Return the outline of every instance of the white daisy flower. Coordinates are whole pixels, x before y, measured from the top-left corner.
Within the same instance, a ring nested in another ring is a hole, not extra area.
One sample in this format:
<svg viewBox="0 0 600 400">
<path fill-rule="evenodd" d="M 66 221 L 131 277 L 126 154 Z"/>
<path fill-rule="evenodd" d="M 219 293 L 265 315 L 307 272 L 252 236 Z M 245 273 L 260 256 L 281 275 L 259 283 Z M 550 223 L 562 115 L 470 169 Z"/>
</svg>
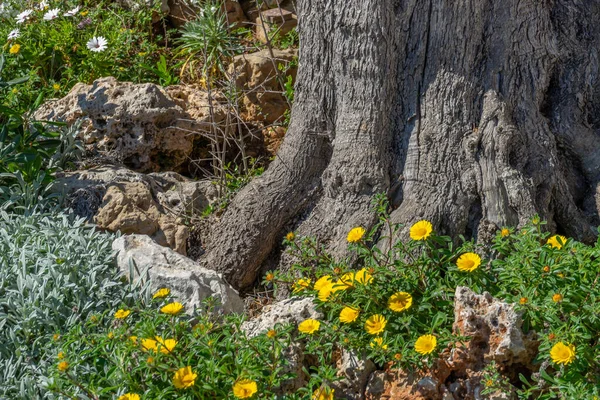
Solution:
<svg viewBox="0 0 600 400">
<path fill-rule="evenodd" d="M 57 8 L 49 11 L 44 15 L 43 19 L 48 21 L 56 19 L 58 17 L 60 10 Z"/>
<path fill-rule="evenodd" d="M 16 20 L 17 24 L 20 24 L 28 20 L 33 12 L 32 10 L 25 10 L 17 15 Z"/>
<path fill-rule="evenodd" d="M 39 4 L 38 6 L 39 10 L 44 10 L 48 8 L 49 6 L 49 5 L 46 0 L 42 0 Z"/>
<path fill-rule="evenodd" d="M 68 11 L 65 13 L 64 14 L 65 17 L 71 17 L 76 16 L 80 9 L 80 7 L 78 6 L 73 9 Z"/>
<path fill-rule="evenodd" d="M 20 35 L 20 30 L 18 29 L 14 29 L 8 34 L 7 39 L 8 40 L 13 40 L 19 37 Z"/>
<path fill-rule="evenodd" d="M 96 52 L 100 52 L 104 51 L 107 47 L 107 41 L 104 37 L 100 36 L 101 37 L 94 37 L 87 42 L 87 48 L 91 51 Z"/>
</svg>

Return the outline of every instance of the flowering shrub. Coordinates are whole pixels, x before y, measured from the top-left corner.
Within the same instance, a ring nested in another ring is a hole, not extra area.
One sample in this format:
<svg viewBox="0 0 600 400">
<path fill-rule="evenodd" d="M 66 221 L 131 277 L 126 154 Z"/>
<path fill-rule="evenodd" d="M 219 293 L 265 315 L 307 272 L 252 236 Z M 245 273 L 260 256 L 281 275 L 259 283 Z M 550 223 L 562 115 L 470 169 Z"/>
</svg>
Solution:
<svg viewBox="0 0 600 400">
<path fill-rule="evenodd" d="M 30 216 L 19 216 L 0 213 L 0 399 L 32 399 L 41 397 L 44 392 L 45 381 L 43 377 L 48 367 L 55 365 L 56 344 L 65 332 L 92 313 L 100 313 L 117 305 L 128 295 L 129 286 L 118 283 L 117 271 L 113 263 L 111 247 L 112 237 L 106 234 L 101 234 L 86 226 L 82 220 L 76 220 L 66 215 L 47 215 L 36 213 Z"/>
<path fill-rule="evenodd" d="M 285 242 L 298 262 L 288 274 L 268 273 L 267 283 L 289 283 L 296 295 L 311 296 L 327 317 L 322 321 L 306 320 L 297 328 L 309 340 L 308 351 L 315 350 L 326 343 L 365 354 L 380 365 L 392 365 L 410 371 L 431 369 L 439 352 L 460 346 L 466 338 L 457 336 L 452 330 L 454 293 L 457 286 L 467 286 L 478 292 L 488 291 L 497 298 L 516 304 L 517 309 L 523 312 L 524 330 L 537 332 L 541 344 L 535 362 L 540 371 L 530 379 L 520 375 L 520 398 L 588 398 L 593 394 L 598 395 L 600 384 L 600 297 L 598 263 L 600 256 L 600 242 L 591 247 L 557 235 L 551 236 L 541 230 L 542 224 L 536 216 L 530 224 L 517 233 L 505 228 L 498 232 L 491 250 L 466 242 L 456 246 L 450 238 L 436 234 L 428 221 L 419 221 L 412 225 L 409 234 L 411 240 L 392 242 L 401 227 L 388 223 L 386 202 L 381 196 L 378 200 L 379 224 L 369 233 L 359 227 L 352 229 L 347 238 L 350 247 L 358 256 L 358 269 L 351 269 L 348 262 L 336 260 L 319 247 L 314 239 L 297 237 L 292 233 L 287 236 Z M 379 230 L 390 236 L 374 237 Z M 380 247 L 370 245 L 376 240 Z"/>
<path fill-rule="evenodd" d="M 141 65 L 150 61 L 156 62 L 160 54 L 160 39 L 152 31 L 152 15 L 160 12 L 160 1 L 143 2 L 131 10 L 124 9 L 114 2 L 72 1 L 38 1 L 2 0 L 0 11 L 0 48 L 7 53 L 7 71 L 9 78 L 29 75 L 30 79 L 27 85 L 14 90 L 8 93 L 8 103 L 32 104 L 40 91 L 46 97 L 57 97 L 65 93 L 77 82 L 91 83 L 96 78 L 110 75 L 122 80 L 137 82 L 158 79 Z"/>
<path fill-rule="evenodd" d="M 55 393 L 71 397 L 134 399 L 138 398 L 157 399 L 217 399 L 272 398 L 285 380 L 294 377 L 284 369 L 286 362 L 281 353 L 289 346 L 292 327 L 281 326 L 255 337 L 248 337 L 240 327 L 244 318 L 238 315 L 216 316 L 208 310 L 193 317 L 184 313 L 185 306 L 171 297 L 167 287 L 155 292 L 152 299 L 146 302 L 141 299 L 132 306 L 123 305 L 111 311 L 90 315 L 85 323 L 78 325 L 54 343 L 55 367 L 48 388 Z"/>
</svg>

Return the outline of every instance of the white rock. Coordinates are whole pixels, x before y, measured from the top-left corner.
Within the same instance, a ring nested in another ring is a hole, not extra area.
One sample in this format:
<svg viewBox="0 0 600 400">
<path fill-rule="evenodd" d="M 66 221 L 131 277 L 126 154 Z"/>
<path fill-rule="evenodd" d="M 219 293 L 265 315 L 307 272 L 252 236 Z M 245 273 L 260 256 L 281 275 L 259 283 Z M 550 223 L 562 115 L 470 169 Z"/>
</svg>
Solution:
<svg viewBox="0 0 600 400">
<path fill-rule="evenodd" d="M 186 311 L 190 312 L 196 307 L 201 307 L 204 299 L 211 296 L 217 300 L 217 311 L 242 313 L 244 309 L 243 301 L 235 290 L 223 280 L 220 274 L 202 267 L 192 260 L 168 248 L 159 245 L 146 235 L 130 235 L 117 238 L 113 243 L 112 247 L 117 253 L 117 263 L 119 267 L 125 274 L 129 275 L 131 260 L 135 265 L 134 276 L 138 276 L 146 271 L 151 281 L 153 291 L 163 287 L 168 287 L 171 291 L 186 307 Z"/>
<path fill-rule="evenodd" d="M 265 307 L 259 316 L 243 323 L 241 328 L 246 332 L 249 337 L 253 337 L 272 329 L 277 323 L 286 324 L 290 323 L 298 324 L 306 319 L 319 319 L 323 317 L 321 313 L 317 311 L 314 303 L 311 298 L 292 297 L 292 298 L 281 301 Z"/>
</svg>

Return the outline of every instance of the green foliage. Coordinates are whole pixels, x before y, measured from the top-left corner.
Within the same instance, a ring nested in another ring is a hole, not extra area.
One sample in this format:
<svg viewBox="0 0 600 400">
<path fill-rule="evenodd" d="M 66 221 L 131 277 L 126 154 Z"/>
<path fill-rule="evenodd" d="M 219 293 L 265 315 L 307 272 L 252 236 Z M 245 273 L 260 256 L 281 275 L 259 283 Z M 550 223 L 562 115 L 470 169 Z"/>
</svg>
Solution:
<svg viewBox="0 0 600 400">
<path fill-rule="evenodd" d="M 104 0 L 72 1 L 48 1 L 48 7 L 42 10 L 36 1 L 3 1 L 8 10 L 0 15 L 0 47 L 7 53 L 6 72 L 8 80 L 23 76 L 29 76 L 28 84 L 8 93 L 6 103 L 13 105 L 24 105 L 27 109 L 41 93 L 43 98 L 61 96 L 77 82 L 90 83 L 97 78 L 110 75 L 124 81 L 142 82 L 155 79 L 155 75 L 143 68 L 142 64 L 155 63 L 162 52 L 161 43 L 164 38 L 153 34 L 152 13 L 160 13 L 160 1 L 145 2 L 140 0 L 136 6 L 129 10 L 121 7 L 116 2 Z M 107 48 L 100 52 L 90 51 L 85 44 L 94 37 L 104 37 L 107 41 Z M 17 14 L 26 10 L 33 10 L 27 21 L 18 24 L 15 18 Z M 44 20 L 44 15 L 55 7 L 61 10 L 55 20 Z M 19 36 L 11 40 L 7 39 L 9 32 L 19 28 Z M 72 16 L 63 15 L 79 5 L 81 9 Z M 17 52 L 9 52 L 16 45 L 20 46 Z"/>
<path fill-rule="evenodd" d="M 255 159 L 250 159 L 249 170 L 245 173 L 240 166 L 231 163 L 227 163 L 224 167 L 224 179 L 222 182 L 214 181 L 214 184 L 220 188 L 220 192 L 219 201 L 214 205 L 210 205 L 203 211 L 202 216 L 206 217 L 214 212 L 219 212 L 224 211 L 227 206 L 236 194 L 254 178 L 260 176 L 266 168 Z"/>
<path fill-rule="evenodd" d="M 76 220 L 66 215 L 35 214 L 28 216 L 11 215 L 1 211 L 0 216 L 0 344 L 0 398 L 21 399 L 33 399 L 45 393 L 47 370 L 54 362 L 56 343 L 55 339 L 92 314 L 102 313 L 107 309 L 112 309 L 129 295 L 128 286 L 119 283 L 118 273 L 113 263 L 111 247 L 112 239 L 110 235 L 100 233 L 85 225 L 84 220 Z"/>
<path fill-rule="evenodd" d="M 16 110 L 0 105 L 0 204 L 14 212 L 26 212 L 41 206 L 42 209 L 50 205 L 44 199 L 51 201 L 54 196 L 49 194 L 54 171 L 70 166 L 84 150 L 76 137 L 79 126 L 78 122 L 69 128 L 60 123 L 49 123 L 32 120 L 31 116 L 41 100 L 40 95 L 29 113 L 23 114 Z"/>
<path fill-rule="evenodd" d="M 114 317 L 116 309 L 100 314 L 95 314 L 85 322 L 75 327 L 56 344 L 54 354 L 63 353 L 68 366 L 66 371 L 55 369 L 50 390 L 78 398 L 115 398 L 126 393 L 136 393 L 150 399 L 235 399 L 232 389 L 236 382 L 242 379 L 248 379 L 256 382 L 260 398 L 272 398 L 283 382 L 294 376 L 285 371 L 286 360 L 281 354 L 290 344 L 291 326 L 277 326 L 270 336 L 265 333 L 249 338 L 240 327 L 243 319 L 238 315 L 216 316 L 209 307 L 193 317 L 184 314 L 170 315 L 160 312 L 161 307 L 177 299 L 167 297 L 145 301 L 140 301 L 122 308 L 132 312 L 126 318 L 118 319 Z M 188 366 L 198 375 L 190 388 L 177 388 L 173 381 L 177 371 Z M 60 361 L 55 357 L 57 367 Z"/>
<path fill-rule="evenodd" d="M 161 85 L 166 86 L 172 85 L 178 83 L 179 79 L 178 77 L 172 74 L 172 71 L 167 64 L 166 58 L 162 54 L 159 60 L 156 64 L 156 68 L 149 65 L 142 64 L 143 69 L 144 68 L 158 77 L 158 81 Z"/>
<path fill-rule="evenodd" d="M 220 3 L 216 2 L 207 2 L 201 10 L 197 19 L 186 23 L 181 31 L 181 36 L 178 40 L 179 45 L 178 54 L 186 57 L 182 69 L 182 75 L 187 69 L 191 76 L 195 76 L 195 72 L 200 62 L 202 74 L 202 78 L 206 81 L 209 75 L 213 80 L 226 73 L 227 63 L 234 56 L 241 53 L 243 49 L 239 36 L 231 31 L 227 23 L 227 16 L 221 12 Z"/>
<path fill-rule="evenodd" d="M 529 380 L 521 374 L 524 386 L 519 395 L 523 399 L 586 398 L 599 394 L 600 382 L 600 293 L 597 261 L 600 257 L 600 241 L 593 247 L 543 232 L 538 217 L 516 234 L 505 228 L 497 234 L 493 247 L 492 260 L 465 264 L 462 256 L 466 254 L 486 254 L 486 249 L 465 241 L 457 247 L 450 238 L 431 233 L 421 238 L 416 237 L 407 242 L 395 241 L 401 226 L 391 224 L 387 215 L 387 202 L 380 196 L 377 205 L 379 223 L 369 234 L 358 228 L 351 231 L 348 238 L 360 271 L 350 268 L 350 260 L 337 260 L 325 252 L 314 239 L 296 237 L 290 233 L 285 242 L 298 261 L 290 272 L 270 277 L 267 282 L 291 282 L 294 293 L 313 297 L 326 316 L 316 333 L 307 334 L 309 351 L 335 344 L 367 355 L 381 366 L 388 363 L 409 371 L 430 369 L 440 352 L 461 346 L 469 338 L 459 337 L 452 331 L 454 294 L 457 286 L 466 286 L 480 293 L 486 290 L 499 299 L 516 304 L 517 310 L 524 312 L 524 331 L 535 330 L 540 341 L 539 351 L 534 362 L 542 369 Z M 565 365 L 557 363 L 550 355 L 551 348 L 561 342 L 574 347 L 574 359 Z M 433 334 L 437 343 L 430 354 L 417 345 L 417 340 Z M 383 330 L 377 331 L 368 327 L 368 320 L 375 315 L 381 315 L 388 322 Z M 400 292 L 410 295 L 411 301 L 403 301 L 404 306 L 393 310 L 393 295 Z M 489 389 L 505 387 L 506 380 L 488 372 Z M 344 310 L 359 310 L 358 316 L 351 322 L 342 317 Z"/>
<path fill-rule="evenodd" d="M 297 29 L 295 27 L 284 35 L 279 32 L 277 32 L 271 40 L 271 44 L 276 48 L 284 50 L 284 49 L 288 49 L 292 47 L 297 47 L 299 44 L 299 37 Z"/>
<path fill-rule="evenodd" d="M 588 246 L 562 236 L 550 236 L 542 230 L 544 224 L 536 215 L 532 223 L 519 231 L 503 237 L 501 233 L 497 235 L 493 248 L 498 253 L 491 264 L 491 271 L 496 278 L 496 286 L 489 289 L 495 296 L 517 304 L 524 317 L 524 331 L 536 331 L 541 342 L 537 359 L 541 367 L 540 373 L 543 379 L 539 383 L 529 382 L 529 387 L 522 392 L 524 399 L 540 391 L 540 387 L 544 387 L 539 399 L 553 399 L 560 395 L 570 398 L 588 398 L 591 392 L 597 395 L 600 387 L 600 295 L 598 265 L 600 254 L 600 241 L 594 246 Z M 548 362 L 550 350 L 559 342 L 575 345 L 576 359 L 567 366 Z"/>
</svg>

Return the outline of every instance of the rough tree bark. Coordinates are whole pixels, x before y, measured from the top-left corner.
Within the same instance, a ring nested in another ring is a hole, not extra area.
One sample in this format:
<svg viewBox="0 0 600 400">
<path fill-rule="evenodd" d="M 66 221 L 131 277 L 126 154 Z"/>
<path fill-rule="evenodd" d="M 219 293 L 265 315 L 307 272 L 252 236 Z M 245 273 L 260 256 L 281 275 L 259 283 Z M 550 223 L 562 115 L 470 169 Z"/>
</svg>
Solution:
<svg viewBox="0 0 600 400">
<path fill-rule="evenodd" d="M 387 192 L 393 204 L 392 220 L 408 224 L 425 217 L 433 222 L 437 231 L 452 235 L 461 233 L 481 239 L 499 226 L 520 224 L 536 213 L 549 221 L 549 228 L 587 242 L 594 239 L 600 204 L 600 88 L 598 57 L 600 46 L 600 0 L 303 0 L 299 1 L 300 62 L 290 128 L 276 159 L 264 174 L 239 193 L 210 234 L 203 262 L 222 273 L 235 286 L 243 289 L 253 284 L 261 265 L 288 230 L 316 236 L 337 255 L 346 251 L 345 235 L 353 226 L 371 226 L 375 221 L 369 205 L 375 193 Z"/>
</svg>

